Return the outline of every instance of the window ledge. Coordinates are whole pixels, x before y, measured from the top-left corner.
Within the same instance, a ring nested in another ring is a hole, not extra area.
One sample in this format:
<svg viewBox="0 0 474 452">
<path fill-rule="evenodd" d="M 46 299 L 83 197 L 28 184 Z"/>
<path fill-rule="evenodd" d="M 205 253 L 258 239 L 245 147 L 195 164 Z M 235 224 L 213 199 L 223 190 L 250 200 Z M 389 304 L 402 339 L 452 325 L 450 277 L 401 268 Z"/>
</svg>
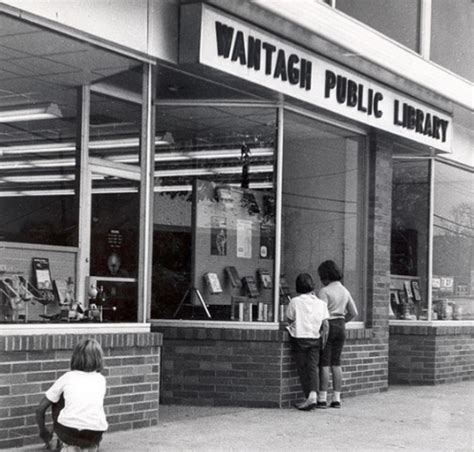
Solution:
<svg viewBox="0 0 474 452">
<path fill-rule="evenodd" d="M 133 323 L 86 323 L 82 324 L 78 323 L 54 324 L 45 323 L 43 324 L 2 324 L 0 328 L 0 336 L 16 336 L 39 335 L 80 334 L 97 334 L 101 333 L 108 334 L 142 333 L 151 331 L 150 323 L 143 323 L 139 324 Z"/>
<path fill-rule="evenodd" d="M 171 327 L 190 328 L 235 329 L 279 330 L 283 327 L 279 323 L 273 322 L 260 322 L 256 321 L 252 322 L 234 321 L 224 321 L 202 320 L 190 320 L 168 319 L 155 319 L 149 321 L 152 327 Z"/>
<path fill-rule="evenodd" d="M 390 320 L 389 323 L 390 326 L 404 326 L 408 325 L 413 326 L 421 326 L 442 327 L 465 326 L 474 326 L 474 320 L 434 320 L 430 321 L 424 320 Z"/>
<path fill-rule="evenodd" d="M 253 329 L 276 330 L 284 329 L 286 325 L 284 322 L 280 323 L 276 322 L 263 322 L 255 321 L 251 322 L 235 321 L 224 321 L 202 320 L 190 320 L 168 319 L 153 319 L 149 321 L 152 326 L 171 327 L 194 328 L 192 327 L 207 328 L 232 329 Z M 365 328 L 364 322 L 348 322 L 346 325 L 346 329 L 352 330 Z"/>
<path fill-rule="evenodd" d="M 474 331 L 474 321 L 470 320 L 460 321 L 390 321 L 390 336 L 401 335 L 428 336 L 449 336 L 472 335 Z"/>
</svg>

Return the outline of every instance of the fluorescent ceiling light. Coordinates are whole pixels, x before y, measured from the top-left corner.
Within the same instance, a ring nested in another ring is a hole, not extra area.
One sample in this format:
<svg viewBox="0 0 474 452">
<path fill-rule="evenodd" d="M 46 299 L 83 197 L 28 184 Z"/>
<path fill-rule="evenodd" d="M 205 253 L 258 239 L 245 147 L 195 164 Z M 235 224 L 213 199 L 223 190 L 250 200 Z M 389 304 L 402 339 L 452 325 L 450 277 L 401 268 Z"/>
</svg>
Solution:
<svg viewBox="0 0 474 452">
<path fill-rule="evenodd" d="M 10 146 L 0 148 L 0 156 L 5 155 L 10 155 L 38 153 L 72 152 L 76 150 L 76 147 L 75 143 L 69 142 L 63 143 L 52 143 L 29 145 Z M 136 148 L 139 144 L 139 138 L 125 138 L 127 139 L 103 140 L 94 140 L 89 142 L 89 149 L 97 150 L 106 149 L 113 149 Z M 168 146 L 174 144 L 174 139 L 171 133 L 167 132 L 162 135 L 157 135 L 155 138 L 155 145 L 160 146 Z"/>
<path fill-rule="evenodd" d="M 51 103 L 43 103 L 39 104 L 35 104 L 4 107 L 0 107 L 0 123 L 16 122 L 36 120 L 56 118 L 62 117 L 62 114 L 57 104 Z"/>
<path fill-rule="evenodd" d="M 219 159 L 228 159 L 241 158 L 241 149 L 217 150 L 186 151 L 160 152 L 155 153 L 155 162 L 170 162 Z M 66 167 L 72 167 L 76 165 L 75 158 L 44 159 L 31 159 L 0 162 L 0 169 L 16 169 L 39 168 Z M 104 159 L 122 163 L 134 163 L 138 164 L 140 158 L 135 154 L 120 154 L 122 155 L 109 156 Z M 273 148 L 256 148 L 251 150 L 252 157 L 272 157 L 274 152 Z"/>
<path fill-rule="evenodd" d="M 0 191 L 0 197 L 40 196 L 55 196 L 74 195 L 74 189 L 45 189 L 43 190 L 36 190 Z M 131 193 L 138 193 L 138 189 L 133 187 L 105 187 L 101 188 L 92 188 L 92 194 L 108 194 Z M 185 191 L 192 192 L 192 185 L 174 185 L 168 186 L 154 186 L 154 193 L 178 192 Z M 250 189 L 273 189 L 273 182 L 252 182 L 248 185 Z M 224 184 L 235 187 L 240 187 L 239 184 L 232 183 L 230 184 Z"/>
<path fill-rule="evenodd" d="M 201 168 L 193 168 L 162 170 L 155 171 L 154 176 L 163 178 L 168 177 L 186 177 L 197 176 L 220 175 L 226 175 L 239 174 L 243 171 L 241 166 L 233 166 L 231 167 Z M 74 181 L 75 177 L 73 174 L 44 174 L 42 175 L 36 175 L 14 176 L 0 177 L 0 184 L 11 183 L 20 183 L 57 182 Z M 252 174 L 261 173 L 269 173 L 273 172 L 273 165 L 251 165 L 248 172 Z M 106 176 L 94 173 L 92 177 L 93 180 L 102 180 Z"/>
</svg>

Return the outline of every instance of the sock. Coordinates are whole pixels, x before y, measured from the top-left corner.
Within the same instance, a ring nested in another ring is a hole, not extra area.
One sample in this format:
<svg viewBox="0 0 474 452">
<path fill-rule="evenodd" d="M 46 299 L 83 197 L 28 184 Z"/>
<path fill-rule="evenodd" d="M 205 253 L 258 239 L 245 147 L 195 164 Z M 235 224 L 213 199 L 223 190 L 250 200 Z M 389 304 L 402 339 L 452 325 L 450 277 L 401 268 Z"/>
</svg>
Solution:
<svg viewBox="0 0 474 452">
<path fill-rule="evenodd" d="M 326 402 L 327 400 L 327 391 L 320 391 L 318 394 L 318 401 L 321 402 Z"/>
<path fill-rule="evenodd" d="M 333 396 L 333 401 L 338 402 L 340 402 L 341 392 L 338 391 L 334 391 Z"/>
<path fill-rule="evenodd" d="M 316 402 L 317 396 L 317 395 L 316 391 L 311 391 L 309 395 L 308 396 L 307 400 L 311 402 Z"/>
</svg>

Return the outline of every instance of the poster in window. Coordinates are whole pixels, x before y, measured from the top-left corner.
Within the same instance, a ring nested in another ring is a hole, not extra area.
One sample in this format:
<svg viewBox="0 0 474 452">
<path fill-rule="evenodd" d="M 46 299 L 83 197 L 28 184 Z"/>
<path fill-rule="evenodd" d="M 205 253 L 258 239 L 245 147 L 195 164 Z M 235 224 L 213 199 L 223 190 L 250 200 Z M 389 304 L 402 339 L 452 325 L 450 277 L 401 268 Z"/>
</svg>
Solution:
<svg viewBox="0 0 474 452">
<path fill-rule="evenodd" d="M 211 255 L 223 256 L 227 256 L 227 226 L 225 217 L 217 217 L 213 216 L 211 219 Z"/>
<path fill-rule="evenodd" d="M 273 285 L 272 284 L 272 278 L 270 273 L 269 270 L 265 269 L 258 269 L 257 272 L 261 284 L 264 289 L 271 289 Z"/>
<path fill-rule="evenodd" d="M 241 258 L 252 259 L 252 222 L 248 220 L 244 220 L 238 219 L 236 224 L 237 228 L 237 257 Z"/>
<path fill-rule="evenodd" d="M 419 283 L 418 281 L 413 281 L 412 280 L 411 285 L 413 296 L 414 301 L 417 302 L 421 301 L 421 294 L 420 290 Z"/>
<path fill-rule="evenodd" d="M 260 259 L 274 259 L 274 224 L 266 224 L 262 223 L 260 226 Z"/>
<path fill-rule="evenodd" d="M 36 285 L 37 288 L 41 290 L 53 290 L 49 261 L 47 258 L 33 258 L 32 262 Z"/>
</svg>

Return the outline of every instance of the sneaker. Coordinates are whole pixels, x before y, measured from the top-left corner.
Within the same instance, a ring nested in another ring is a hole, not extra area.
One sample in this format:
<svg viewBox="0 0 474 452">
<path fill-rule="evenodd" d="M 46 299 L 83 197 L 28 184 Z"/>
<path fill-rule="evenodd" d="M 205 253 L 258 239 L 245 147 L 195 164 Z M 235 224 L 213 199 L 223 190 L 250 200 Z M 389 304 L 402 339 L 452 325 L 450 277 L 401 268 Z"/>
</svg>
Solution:
<svg viewBox="0 0 474 452">
<path fill-rule="evenodd" d="M 310 411 L 314 409 L 317 405 L 317 404 L 315 401 L 307 400 L 301 404 L 297 406 L 297 409 L 303 411 Z"/>
<path fill-rule="evenodd" d="M 316 404 L 316 408 L 319 409 L 326 409 L 327 407 L 327 402 L 319 401 Z"/>
<path fill-rule="evenodd" d="M 332 401 L 334 402 L 331 402 L 330 406 L 331 408 L 335 408 L 340 409 L 341 407 L 341 403 L 337 401 Z"/>
</svg>

